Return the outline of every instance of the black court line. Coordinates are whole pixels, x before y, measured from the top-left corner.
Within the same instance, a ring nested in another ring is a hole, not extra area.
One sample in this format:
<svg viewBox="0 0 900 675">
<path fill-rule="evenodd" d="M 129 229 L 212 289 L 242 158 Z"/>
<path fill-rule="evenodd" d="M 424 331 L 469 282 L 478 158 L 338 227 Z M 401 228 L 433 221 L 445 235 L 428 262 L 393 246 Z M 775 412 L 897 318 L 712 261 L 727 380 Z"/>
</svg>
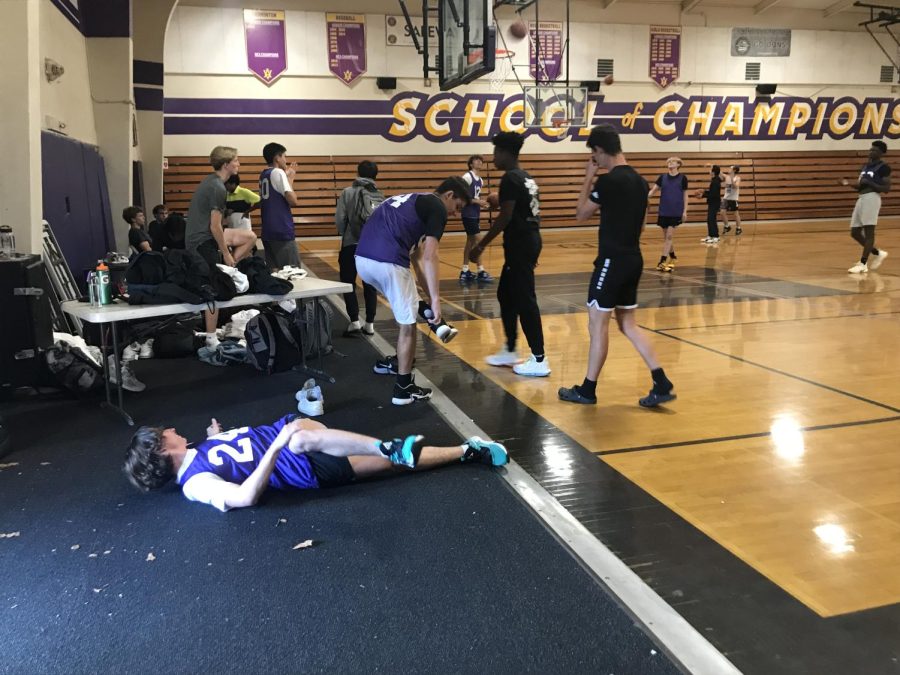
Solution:
<svg viewBox="0 0 900 675">
<path fill-rule="evenodd" d="M 893 311 L 844 314 L 837 316 L 810 317 L 800 318 L 772 319 L 768 319 L 756 321 L 732 322 L 721 324 L 711 324 L 700 326 L 681 326 L 661 328 L 654 329 L 658 332 L 682 330 L 690 330 L 747 325 L 793 322 L 833 319 L 854 318 L 900 314 L 900 310 Z"/>
<path fill-rule="evenodd" d="M 778 374 L 839 394 L 852 398 L 856 400 L 889 410 L 895 413 L 900 413 L 900 408 L 876 401 L 815 381 L 733 355 L 662 331 L 643 326 L 644 329 L 665 337 L 729 358 L 748 365 L 753 366 Z"/>
<path fill-rule="evenodd" d="M 719 437 L 641 446 L 594 452 L 597 456 L 602 456 L 651 450 L 669 449 L 679 447 L 749 439 L 761 438 L 772 435 L 770 431 Z M 900 415 L 890 417 L 867 420 L 800 427 L 800 431 L 807 432 L 868 425 L 887 422 L 900 421 Z"/>
</svg>

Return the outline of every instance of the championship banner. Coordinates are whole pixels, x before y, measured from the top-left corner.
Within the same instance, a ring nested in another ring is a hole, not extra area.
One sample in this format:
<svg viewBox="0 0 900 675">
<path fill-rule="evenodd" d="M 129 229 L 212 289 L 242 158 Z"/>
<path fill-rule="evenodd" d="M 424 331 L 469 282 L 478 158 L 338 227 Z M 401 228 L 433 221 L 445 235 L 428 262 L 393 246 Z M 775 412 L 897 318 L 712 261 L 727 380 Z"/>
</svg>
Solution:
<svg viewBox="0 0 900 675">
<path fill-rule="evenodd" d="M 665 88 L 679 78 L 680 62 L 680 50 L 681 28 L 676 26 L 650 26 L 650 36 L 649 77 L 661 87 Z"/>
<path fill-rule="evenodd" d="M 365 14 L 344 14 L 326 13 L 327 26 L 329 71 L 349 86 L 367 71 L 366 54 Z"/>
<path fill-rule="evenodd" d="M 285 19 L 285 12 L 281 10 L 262 10 L 244 9 L 243 13 L 248 69 L 268 86 L 284 73 L 287 67 Z"/>
<path fill-rule="evenodd" d="M 563 40 L 563 23 L 541 21 L 538 26 L 533 22 L 529 22 L 530 38 L 530 74 L 537 82 L 558 80 L 562 72 Z"/>
</svg>

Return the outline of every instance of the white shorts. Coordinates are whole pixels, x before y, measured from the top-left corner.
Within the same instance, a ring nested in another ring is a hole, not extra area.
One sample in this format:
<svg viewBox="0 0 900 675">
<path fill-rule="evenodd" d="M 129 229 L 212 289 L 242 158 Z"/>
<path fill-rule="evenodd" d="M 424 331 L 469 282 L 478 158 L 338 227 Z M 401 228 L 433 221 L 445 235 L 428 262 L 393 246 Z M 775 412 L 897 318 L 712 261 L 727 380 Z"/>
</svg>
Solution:
<svg viewBox="0 0 900 675">
<path fill-rule="evenodd" d="M 878 218 L 882 201 L 880 193 L 871 192 L 860 195 L 856 202 L 851 219 L 850 228 L 854 228 L 866 226 L 873 226 L 877 225 Z"/>
<path fill-rule="evenodd" d="M 359 256 L 355 256 L 357 272 L 361 279 L 372 286 L 387 299 L 397 323 L 403 325 L 416 324 L 419 296 L 411 270 L 391 263 L 382 262 Z"/>
</svg>

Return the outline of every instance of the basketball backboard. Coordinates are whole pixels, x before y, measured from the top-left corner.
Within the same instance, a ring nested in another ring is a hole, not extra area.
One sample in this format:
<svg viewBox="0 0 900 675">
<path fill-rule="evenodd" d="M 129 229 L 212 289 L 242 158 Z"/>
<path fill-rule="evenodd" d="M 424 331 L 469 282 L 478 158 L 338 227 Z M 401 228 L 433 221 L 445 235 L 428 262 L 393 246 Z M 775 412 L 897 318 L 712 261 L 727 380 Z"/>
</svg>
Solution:
<svg viewBox="0 0 900 675">
<path fill-rule="evenodd" d="M 447 90 L 472 81 L 494 70 L 496 42 L 496 34 L 489 6 L 490 0 L 438 0 L 439 26 L 439 55 L 438 64 L 440 90 Z"/>
<path fill-rule="evenodd" d="M 523 87 L 526 128 L 575 127 L 583 127 L 588 125 L 588 89 L 583 87 L 573 87 L 561 84 L 557 85 L 527 85 Z"/>
</svg>

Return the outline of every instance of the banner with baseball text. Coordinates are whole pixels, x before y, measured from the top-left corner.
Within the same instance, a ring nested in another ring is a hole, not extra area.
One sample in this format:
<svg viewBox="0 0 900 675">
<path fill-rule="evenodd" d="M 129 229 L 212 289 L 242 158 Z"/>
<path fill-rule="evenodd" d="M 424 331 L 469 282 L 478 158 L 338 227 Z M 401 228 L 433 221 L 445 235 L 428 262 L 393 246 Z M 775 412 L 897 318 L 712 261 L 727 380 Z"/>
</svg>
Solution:
<svg viewBox="0 0 900 675">
<path fill-rule="evenodd" d="M 361 14 L 326 14 L 329 71 L 345 84 L 350 86 L 367 71 L 366 48 L 365 15 Z"/>
</svg>

